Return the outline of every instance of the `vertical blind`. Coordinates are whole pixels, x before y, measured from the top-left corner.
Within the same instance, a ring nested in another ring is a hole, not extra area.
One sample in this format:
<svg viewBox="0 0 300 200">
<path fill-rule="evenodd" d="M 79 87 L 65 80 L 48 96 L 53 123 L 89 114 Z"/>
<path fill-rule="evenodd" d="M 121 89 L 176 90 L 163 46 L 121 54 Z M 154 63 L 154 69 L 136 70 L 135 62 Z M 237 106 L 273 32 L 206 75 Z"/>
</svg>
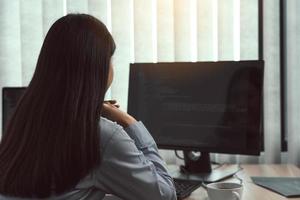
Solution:
<svg viewBox="0 0 300 200">
<path fill-rule="evenodd" d="M 46 33 L 55 20 L 68 13 L 90 13 L 105 23 L 115 39 L 117 47 L 113 60 L 115 71 L 114 81 L 106 98 L 112 98 L 118 100 L 123 110 L 127 110 L 128 77 L 129 71 L 129 63 L 136 62 L 158 62 L 191 61 L 245 60 L 258 59 L 259 40 L 258 35 L 258 6 L 259 0 L 125 0 L 31 0 L 21 1 L 1 0 L 0 5 L 0 87 L 7 86 L 26 86 L 31 79 L 42 43 Z M 269 95 L 266 99 L 279 99 L 279 86 L 277 82 L 279 78 L 279 62 L 275 59 L 279 42 L 276 37 L 279 33 L 276 28 L 277 24 L 276 18 L 277 0 L 264 0 L 268 7 L 264 16 L 267 26 L 265 30 L 266 35 L 265 50 L 266 60 L 270 60 L 270 65 L 266 64 L 265 93 Z M 281 116 L 278 112 L 279 102 L 275 101 L 271 104 L 265 104 L 266 118 L 267 127 L 266 132 L 275 130 L 269 124 L 280 124 L 280 119 L 271 116 Z M 275 50 L 270 50 L 266 46 L 271 45 Z M 279 129 L 275 131 L 276 137 L 280 134 Z M 270 150 L 274 147 L 271 143 Z"/>
<path fill-rule="evenodd" d="M 1 43 L 10 43 L 10 45 L 3 45 L 9 49 L 2 49 L 1 59 L 5 59 L 0 63 L 10 68 L 7 85 L 28 85 L 35 67 L 38 54 L 44 37 L 52 23 L 60 17 L 68 13 L 89 13 L 103 21 L 112 33 L 117 43 L 117 51 L 114 57 L 114 61 L 116 69 L 116 83 L 112 88 L 112 96 L 120 100 L 126 109 L 126 98 L 127 90 L 123 88 L 127 83 L 126 79 L 119 83 L 120 74 L 125 78 L 128 71 L 128 63 L 133 62 L 182 61 L 206 61 L 252 59 L 258 59 L 258 0 L 130 0 L 126 1 L 120 0 L 36 0 L 16 1 L 2 0 L 1 5 L 2 32 L 1 37 Z"/>
<path fill-rule="evenodd" d="M 300 105 L 299 101 L 300 97 L 299 83 L 300 71 L 300 15 L 299 11 L 300 9 L 300 0 L 285 0 L 286 25 L 285 26 L 285 37 L 286 44 L 285 48 L 286 60 L 285 67 L 286 65 L 286 84 L 285 88 L 286 94 L 286 114 L 285 112 L 286 120 L 286 133 L 288 136 L 288 162 L 295 163 L 300 165 L 300 138 L 299 134 L 300 126 Z"/>
<path fill-rule="evenodd" d="M 111 88 L 110 97 L 118 99 L 126 111 L 129 62 L 205 61 L 258 59 L 258 0 L 126 0 L 34 0 L 18 1 L 2 0 L 0 4 L 0 14 L 1 68 L 5 67 L 1 72 L 1 86 L 24 86 L 28 85 L 34 70 L 43 39 L 53 22 L 67 13 L 90 13 L 105 23 L 115 38 L 117 45 L 117 50 L 114 57 L 115 81 Z"/>
</svg>

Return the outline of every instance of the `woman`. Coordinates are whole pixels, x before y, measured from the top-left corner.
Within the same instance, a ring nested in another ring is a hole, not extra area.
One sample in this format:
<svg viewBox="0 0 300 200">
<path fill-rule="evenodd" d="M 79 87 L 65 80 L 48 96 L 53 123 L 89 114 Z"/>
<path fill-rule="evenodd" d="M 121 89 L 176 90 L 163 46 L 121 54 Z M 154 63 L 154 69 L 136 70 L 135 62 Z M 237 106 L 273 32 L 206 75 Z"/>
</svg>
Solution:
<svg viewBox="0 0 300 200">
<path fill-rule="evenodd" d="M 104 25 L 92 16 L 81 14 L 69 14 L 55 22 L 47 34 L 40 53 L 34 75 L 25 93 L 19 103 L 8 125 L 0 146 L 0 199 L 35 199 L 39 198 L 58 199 L 102 199 L 106 193 L 111 193 L 124 199 L 137 200 L 143 200 L 176 199 L 175 192 L 172 180 L 166 169 L 165 165 L 158 153 L 155 142 L 141 122 L 137 122 L 133 117 L 119 110 L 114 103 L 104 103 L 104 96 L 113 79 L 113 73 L 111 58 L 116 48 L 112 37 Z"/>
</svg>

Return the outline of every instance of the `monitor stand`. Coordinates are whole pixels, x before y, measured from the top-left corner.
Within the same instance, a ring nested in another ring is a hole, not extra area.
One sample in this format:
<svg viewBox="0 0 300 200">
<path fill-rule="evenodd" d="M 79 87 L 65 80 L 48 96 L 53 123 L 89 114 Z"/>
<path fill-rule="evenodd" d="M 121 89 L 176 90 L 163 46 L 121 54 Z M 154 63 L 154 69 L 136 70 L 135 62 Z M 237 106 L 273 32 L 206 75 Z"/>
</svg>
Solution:
<svg viewBox="0 0 300 200">
<path fill-rule="evenodd" d="M 217 182 L 232 176 L 240 170 L 239 166 L 235 165 L 232 165 L 215 169 L 212 170 L 209 153 L 207 152 L 201 152 L 199 156 L 195 152 L 191 151 L 184 151 L 184 165 L 180 166 L 180 171 L 176 173 L 173 174 L 173 177 L 178 179 L 189 180 L 200 181 L 208 183 L 211 182 Z"/>
</svg>

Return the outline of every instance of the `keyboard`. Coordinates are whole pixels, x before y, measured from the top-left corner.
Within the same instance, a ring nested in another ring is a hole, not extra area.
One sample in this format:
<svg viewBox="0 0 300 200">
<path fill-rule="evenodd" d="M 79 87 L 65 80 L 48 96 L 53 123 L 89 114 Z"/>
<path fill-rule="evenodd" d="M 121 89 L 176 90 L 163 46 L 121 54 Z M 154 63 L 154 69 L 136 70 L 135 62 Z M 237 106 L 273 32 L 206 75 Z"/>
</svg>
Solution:
<svg viewBox="0 0 300 200">
<path fill-rule="evenodd" d="M 174 179 L 174 183 L 175 185 L 177 198 L 178 200 L 183 199 L 187 197 L 195 190 L 201 186 L 202 182 L 198 181 L 188 180 Z"/>
</svg>

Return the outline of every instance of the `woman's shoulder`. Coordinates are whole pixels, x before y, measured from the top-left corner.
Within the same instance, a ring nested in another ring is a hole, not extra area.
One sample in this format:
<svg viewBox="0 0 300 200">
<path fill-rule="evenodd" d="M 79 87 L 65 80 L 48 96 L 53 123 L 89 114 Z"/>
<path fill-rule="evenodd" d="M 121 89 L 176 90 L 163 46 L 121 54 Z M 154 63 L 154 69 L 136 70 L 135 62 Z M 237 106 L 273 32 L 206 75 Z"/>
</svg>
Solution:
<svg viewBox="0 0 300 200">
<path fill-rule="evenodd" d="M 117 123 L 110 120 L 106 118 L 102 117 L 100 119 L 100 146 L 104 148 L 109 141 L 118 131 L 122 129 L 122 127 L 118 124 Z"/>
</svg>

